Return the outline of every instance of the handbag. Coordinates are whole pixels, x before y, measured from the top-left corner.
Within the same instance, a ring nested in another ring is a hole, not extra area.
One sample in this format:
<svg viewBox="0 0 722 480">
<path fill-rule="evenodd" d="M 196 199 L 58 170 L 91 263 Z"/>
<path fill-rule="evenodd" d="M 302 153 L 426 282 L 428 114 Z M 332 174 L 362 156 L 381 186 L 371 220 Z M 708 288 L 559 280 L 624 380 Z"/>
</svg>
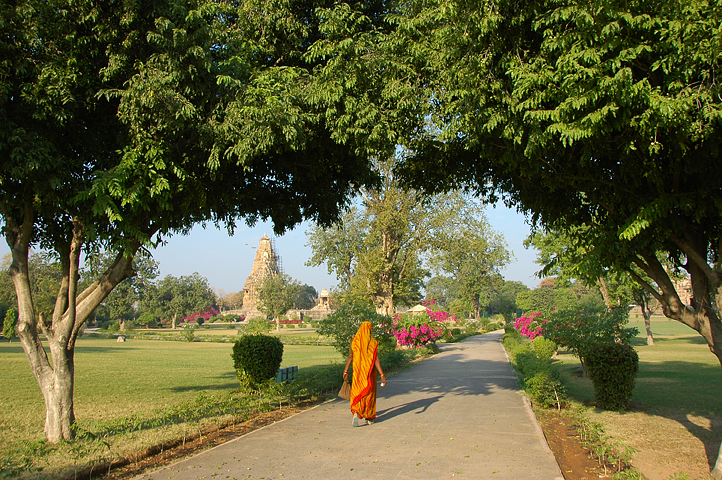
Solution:
<svg viewBox="0 0 722 480">
<path fill-rule="evenodd" d="M 348 381 L 344 380 L 343 384 L 338 394 L 338 396 L 346 400 L 350 400 L 351 394 L 351 387 Z"/>
</svg>

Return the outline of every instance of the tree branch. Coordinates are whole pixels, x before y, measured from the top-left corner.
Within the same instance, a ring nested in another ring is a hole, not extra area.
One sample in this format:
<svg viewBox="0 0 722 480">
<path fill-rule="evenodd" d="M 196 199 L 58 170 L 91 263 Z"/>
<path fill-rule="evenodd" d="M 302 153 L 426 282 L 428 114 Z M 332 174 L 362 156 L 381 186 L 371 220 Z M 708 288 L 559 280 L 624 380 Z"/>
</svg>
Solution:
<svg viewBox="0 0 722 480">
<path fill-rule="evenodd" d="M 704 255 L 700 254 L 689 242 L 678 237 L 672 233 L 669 238 L 687 255 L 688 259 L 695 263 L 704 273 L 712 285 L 712 288 L 716 290 L 722 280 L 720 271 L 710 266 L 706 259 L 706 251 Z"/>
</svg>

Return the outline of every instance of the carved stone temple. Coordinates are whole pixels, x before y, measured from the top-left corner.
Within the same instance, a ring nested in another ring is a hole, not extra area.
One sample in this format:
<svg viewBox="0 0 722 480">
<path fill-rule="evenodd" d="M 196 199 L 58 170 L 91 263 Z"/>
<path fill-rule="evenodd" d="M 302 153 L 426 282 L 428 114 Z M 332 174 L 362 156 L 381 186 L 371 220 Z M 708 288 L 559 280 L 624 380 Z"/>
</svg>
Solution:
<svg viewBox="0 0 722 480">
<path fill-rule="evenodd" d="M 277 255 L 272 240 L 264 233 L 257 248 L 251 272 L 244 283 L 244 293 L 242 309 L 237 310 L 230 310 L 223 313 L 245 315 L 246 320 L 257 317 L 266 317 L 263 313 L 258 310 L 258 293 L 263 283 L 267 278 L 277 275 L 282 272 L 281 258 Z M 313 308 L 308 310 L 290 310 L 286 313 L 288 318 L 310 320 L 320 320 L 335 312 L 330 303 L 331 296 L 327 289 L 323 288 Z"/>
<path fill-rule="evenodd" d="M 279 274 L 280 270 L 279 265 L 280 261 L 275 252 L 270 238 L 265 233 L 258 244 L 251 272 L 247 278 L 244 285 L 244 292 L 242 312 L 248 318 L 264 316 L 257 308 L 258 296 L 258 291 L 266 279 Z"/>
</svg>

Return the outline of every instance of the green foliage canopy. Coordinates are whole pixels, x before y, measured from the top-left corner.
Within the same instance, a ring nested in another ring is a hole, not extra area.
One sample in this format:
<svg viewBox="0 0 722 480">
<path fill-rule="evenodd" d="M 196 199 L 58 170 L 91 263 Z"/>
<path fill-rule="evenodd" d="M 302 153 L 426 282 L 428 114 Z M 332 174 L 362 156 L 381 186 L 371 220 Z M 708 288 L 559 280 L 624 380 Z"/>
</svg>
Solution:
<svg viewBox="0 0 722 480">
<path fill-rule="evenodd" d="M 722 326 L 711 300 L 722 293 L 722 271 L 719 263 L 722 173 L 719 154 L 722 98 L 715 78 L 721 61 L 718 31 L 722 6 L 703 1 L 671 2 L 628 2 L 580 3 L 560 1 L 520 5 L 516 2 L 430 2 L 415 6 L 399 18 L 394 38 L 406 44 L 428 86 L 418 90 L 429 109 L 423 114 L 434 124 L 410 141 L 412 153 L 398 169 L 413 185 L 436 191 L 464 185 L 481 195 L 502 196 L 508 203 L 532 215 L 533 222 L 574 235 L 574 243 L 586 249 L 590 269 L 622 268 L 634 276 L 633 265 L 642 270 L 652 282 L 634 278 L 662 304 L 665 314 L 692 327 L 703 335 L 716 355 L 722 359 Z M 694 293 L 690 310 L 682 302 L 671 277 L 658 258 L 663 254 L 691 277 Z"/>
<path fill-rule="evenodd" d="M 335 93 L 312 84 L 311 72 L 326 60 L 306 51 L 321 35 L 316 9 L 329 3 L 300 0 L 226 2 L 210 0 L 155 0 L 106 5 L 86 0 L 53 2 L 23 1 L 0 4 L 0 211 L 3 233 L 13 254 L 10 270 L 18 300 L 18 333 L 47 404 L 54 406 L 45 431 L 51 442 L 73 438 L 73 351 L 78 332 L 95 309 L 122 280 L 134 274 L 132 260 L 140 246 L 153 247 L 173 234 L 188 232 L 194 224 L 207 222 L 233 230 L 238 220 L 272 219 L 277 234 L 307 218 L 328 225 L 357 188 L 373 181 L 367 158 L 390 147 L 378 141 L 365 143 L 363 131 L 352 137 L 334 132 L 338 125 L 327 120 Z M 61 269 L 61 279 L 51 314 L 43 315 L 34 307 L 27 255 L 32 246 L 52 252 Z M 100 247 L 119 253 L 109 268 L 81 291 L 78 282 L 81 252 Z M 47 337 L 52 362 L 39 339 L 38 329 Z M 348 104 L 345 112 L 355 116 L 365 108 Z M 377 4 L 360 4 L 373 17 Z"/>
</svg>

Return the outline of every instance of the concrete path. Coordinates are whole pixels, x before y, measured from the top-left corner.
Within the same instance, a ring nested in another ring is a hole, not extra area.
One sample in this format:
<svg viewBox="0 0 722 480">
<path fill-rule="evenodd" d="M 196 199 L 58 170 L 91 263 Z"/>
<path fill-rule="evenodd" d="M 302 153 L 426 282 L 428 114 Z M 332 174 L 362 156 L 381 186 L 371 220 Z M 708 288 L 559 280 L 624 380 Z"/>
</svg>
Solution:
<svg viewBox="0 0 722 480">
<path fill-rule="evenodd" d="M 137 478 L 160 480 L 219 479 L 439 479 L 457 477 L 472 479 L 529 479 L 562 480 L 561 472 L 526 401 L 521 394 L 500 342 L 502 330 L 470 338 L 460 343 L 442 346 L 442 353 L 388 378 L 387 388 L 378 390 L 376 424 L 352 428 L 348 401 L 336 399 L 172 465 Z"/>
</svg>

